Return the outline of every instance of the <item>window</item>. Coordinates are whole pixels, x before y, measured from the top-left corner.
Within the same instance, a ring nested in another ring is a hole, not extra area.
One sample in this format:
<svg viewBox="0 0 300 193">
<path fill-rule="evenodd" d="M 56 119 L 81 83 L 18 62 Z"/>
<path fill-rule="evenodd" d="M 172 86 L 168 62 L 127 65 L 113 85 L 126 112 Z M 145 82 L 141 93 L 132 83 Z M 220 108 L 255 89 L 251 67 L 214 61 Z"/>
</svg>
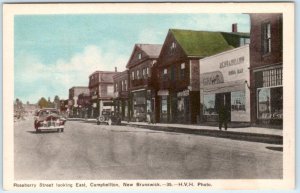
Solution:
<svg viewBox="0 0 300 193">
<path fill-rule="evenodd" d="M 173 54 L 175 53 L 176 47 L 176 43 L 174 42 L 172 42 L 170 49 L 170 53 Z"/>
<path fill-rule="evenodd" d="M 134 80 L 134 71 L 132 71 L 132 80 Z"/>
<path fill-rule="evenodd" d="M 281 87 L 277 87 L 273 88 L 261 88 L 257 89 L 258 103 L 258 107 L 257 112 L 258 110 L 257 117 L 260 119 L 282 119 L 283 117 L 283 92 L 283 88 Z"/>
<path fill-rule="evenodd" d="M 108 86 L 107 87 L 107 95 L 112 95 L 113 93 L 113 87 L 114 86 L 110 85 Z"/>
<path fill-rule="evenodd" d="M 204 103 L 203 107 L 204 115 L 217 115 L 216 102 L 215 97 L 216 99 L 215 94 L 207 94 L 209 95 L 204 95 L 203 102 Z"/>
<path fill-rule="evenodd" d="M 231 111 L 243 111 L 247 110 L 245 108 L 245 93 L 242 91 L 235 91 L 237 92 L 232 92 L 231 95 Z"/>
<path fill-rule="evenodd" d="M 182 63 L 180 67 L 180 79 L 184 79 L 185 77 L 185 67 L 186 69 L 185 63 Z"/>
<path fill-rule="evenodd" d="M 163 73 L 165 75 L 168 73 L 166 68 L 165 70 L 164 68 Z"/>
<path fill-rule="evenodd" d="M 282 85 L 282 68 L 275 68 L 277 69 L 266 70 L 262 72 L 263 80 L 263 85 L 261 86 L 266 87 Z"/>
<path fill-rule="evenodd" d="M 142 53 L 139 53 L 138 56 L 139 61 L 142 57 Z"/>
<path fill-rule="evenodd" d="M 148 77 L 150 77 L 149 68 L 148 66 L 146 69 L 147 78 Z"/>
<path fill-rule="evenodd" d="M 263 54 L 266 54 L 271 52 L 271 24 L 269 23 L 264 23 L 262 26 L 262 50 Z"/>
<path fill-rule="evenodd" d="M 143 77 L 146 78 L 147 77 L 147 73 L 146 69 L 148 68 L 144 68 L 143 71 Z"/>
<path fill-rule="evenodd" d="M 163 72 L 162 76 L 164 81 L 166 81 L 168 78 L 168 70 L 165 68 L 163 71 Z"/>
<path fill-rule="evenodd" d="M 127 80 L 124 81 L 125 86 L 124 87 L 126 92 L 128 89 L 128 87 Z"/>
<path fill-rule="evenodd" d="M 140 75 L 139 72 L 140 74 L 139 70 L 136 71 L 137 77 L 137 79 L 140 79 Z"/>
<path fill-rule="evenodd" d="M 115 92 L 119 91 L 118 90 L 118 85 L 119 84 L 115 83 Z"/>
</svg>

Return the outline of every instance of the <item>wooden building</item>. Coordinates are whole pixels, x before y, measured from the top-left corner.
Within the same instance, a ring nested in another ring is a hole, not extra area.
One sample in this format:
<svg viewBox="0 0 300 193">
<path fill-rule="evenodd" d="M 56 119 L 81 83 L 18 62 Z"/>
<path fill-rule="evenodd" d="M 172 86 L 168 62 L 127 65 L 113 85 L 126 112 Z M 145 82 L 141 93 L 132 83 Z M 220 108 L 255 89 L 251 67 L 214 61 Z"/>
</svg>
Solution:
<svg viewBox="0 0 300 193">
<path fill-rule="evenodd" d="M 182 123 L 196 123 L 200 121 L 200 115 L 201 111 L 200 104 L 200 76 L 199 59 L 209 56 L 244 45 L 249 39 L 249 34 L 234 32 L 218 32 L 198 31 L 190 30 L 170 29 L 163 44 L 161 52 L 158 59 L 157 71 L 158 77 L 157 99 L 156 114 L 156 119 L 161 122 Z"/>
<path fill-rule="evenodd" d="M 156 62 L 161 50 L 162 45 L 154 44 L 135 44 L 133 51 L 126 67 L 128 69 L 130 82 L 129 84 L 130 98 L 130 103 L 131 121 L 147 121 L 147 114 L 154 113 L 155 94 L 153 86 L 151 83 L 152 79 L 151 78 L 152 67 Z"/>
</svg>

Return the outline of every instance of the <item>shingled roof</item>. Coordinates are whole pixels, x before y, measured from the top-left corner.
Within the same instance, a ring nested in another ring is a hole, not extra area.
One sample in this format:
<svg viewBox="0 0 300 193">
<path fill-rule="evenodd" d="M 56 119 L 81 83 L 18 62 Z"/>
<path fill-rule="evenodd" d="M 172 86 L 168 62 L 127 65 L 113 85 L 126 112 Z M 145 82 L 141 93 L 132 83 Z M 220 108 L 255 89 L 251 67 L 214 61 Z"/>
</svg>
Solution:
<svg viewBox="0 0 300 193">
<path fill-rule="evenodd" d="M 228 50 L 232 49 L 239 46 L 239 38 L 244 37 L 248 37 L 249 39 L 249 34 L 245 33 L 236 33 L 222 32 L 200 31 L 189 30 L 175 29 L 170 29 L 170 33 L 171 32 L 178 43 L 182 48 L 187 56 L 205 57 L 219 53 Z"/>
<path fill-rule="evenodd" d="M 136 44 L 136 46 L 137 46 L 143 51 L 151 58 L 157 58 L 159 56 L 162 46 L 161 44 Z"/>
</svg>

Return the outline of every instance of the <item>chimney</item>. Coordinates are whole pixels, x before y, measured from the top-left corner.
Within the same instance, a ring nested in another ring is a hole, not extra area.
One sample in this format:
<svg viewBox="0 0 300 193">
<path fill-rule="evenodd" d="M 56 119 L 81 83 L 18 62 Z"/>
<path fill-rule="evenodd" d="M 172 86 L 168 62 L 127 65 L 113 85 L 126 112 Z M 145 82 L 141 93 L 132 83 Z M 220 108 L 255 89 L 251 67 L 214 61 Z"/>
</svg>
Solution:
<svg viewBox="0 0 300 193">
<path fill-rule="evenodd" d="M 115 67 L 115 72 L 117 72 L 117 67 Z"/>
<path fill-rule="evenodd" d="M 237 23 L 233 23 L 235 24 L 232 24 L 232 32 L 238 32 L 237 25 Z"/>
</svg>

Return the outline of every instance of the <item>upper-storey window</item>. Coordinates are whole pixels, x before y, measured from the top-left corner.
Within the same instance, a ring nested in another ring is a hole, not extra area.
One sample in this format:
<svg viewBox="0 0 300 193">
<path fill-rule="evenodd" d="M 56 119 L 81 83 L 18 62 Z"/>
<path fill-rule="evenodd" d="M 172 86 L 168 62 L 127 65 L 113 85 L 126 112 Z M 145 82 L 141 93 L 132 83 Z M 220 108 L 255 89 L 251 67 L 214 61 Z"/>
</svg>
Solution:
<svg viewBox="0 0 300 193">
<path fill-rule="evenodd" d="M 132 72 L 131 79 L 134 80 L 135 79 L 135 75 L 133 70 Z"/>
<path fill-rule="evenodd" d="M 142 57 L 142 53 L 138 53 L 138 59 L 140 60 Z"/>
<path fill-rule="evenodd" d="M 170 53 L 173 54 L 175 53 L 176 47 L 176 43 L 174 42 L 172 42 L 170 49 Z"/>
<path fill-rule="evenodd" d="M 186 67 L 185 63 L 181 63 L 180 68 L 180 79 L 184 79 L 185 77 L 185 71 Z"/>
<path fill-rule="evenodd" d="M 270 53 L 271 51 L 271 24 L 269 23 L 266 23 L 262 24 L 262 53 L 265 54 Z"/>
<path fill-rule="evenodd" d="M 166 68 L 164 70 L 163 68 L 163 73 L 162 77 L 163 75 L 163 80 L 165 80 L 165 82 L 168 78 L 168 69 Z"/>
</svg>

